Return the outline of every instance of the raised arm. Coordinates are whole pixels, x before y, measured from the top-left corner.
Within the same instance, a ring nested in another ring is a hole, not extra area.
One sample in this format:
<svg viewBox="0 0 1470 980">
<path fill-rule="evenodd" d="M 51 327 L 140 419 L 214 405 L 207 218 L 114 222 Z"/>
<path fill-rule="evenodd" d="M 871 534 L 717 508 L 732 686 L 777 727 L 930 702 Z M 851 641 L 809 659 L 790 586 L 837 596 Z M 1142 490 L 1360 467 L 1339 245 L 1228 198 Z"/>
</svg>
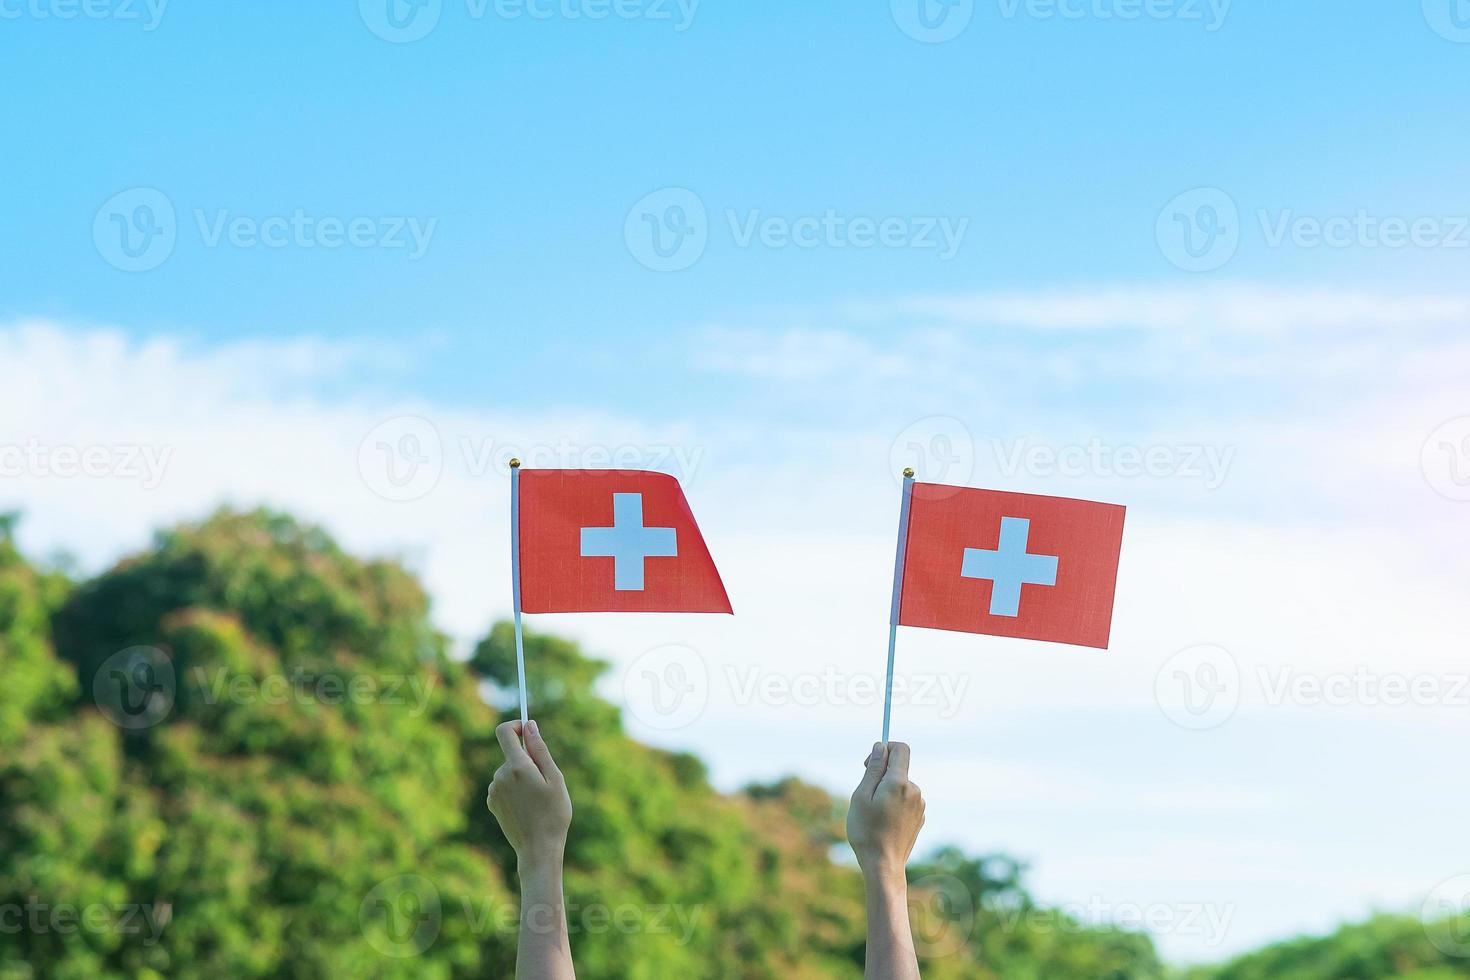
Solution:
<svg viewBox="0 0 1470 980">
<path fill-rule="evenodd" d="M 523 733 L 521 721 L 502 723 L 495 731 L 507 760 L 496 772 L 487 792 L 487 804 L 516 853 L 521 890 L 521 909 L 516 980 L 574 980 L 562 884 L 565 843 L 573 811 L 565 782 L 533 720 L 528 722 Z"/>
<path fill-rule="evenodd" d="M 908 915 L 906 865 L 924 821 L 925 806 L 920 789 L 908 780 L 910 749 L 906 743 L 875 743 L 866 763 L 864 776 L 852 796 L 847 818 L 847 834 L 865 878 L 867 921 L 867 945 L 865 975 L 866 980 L 917 980 L 920 976 Z"/>
</svg>

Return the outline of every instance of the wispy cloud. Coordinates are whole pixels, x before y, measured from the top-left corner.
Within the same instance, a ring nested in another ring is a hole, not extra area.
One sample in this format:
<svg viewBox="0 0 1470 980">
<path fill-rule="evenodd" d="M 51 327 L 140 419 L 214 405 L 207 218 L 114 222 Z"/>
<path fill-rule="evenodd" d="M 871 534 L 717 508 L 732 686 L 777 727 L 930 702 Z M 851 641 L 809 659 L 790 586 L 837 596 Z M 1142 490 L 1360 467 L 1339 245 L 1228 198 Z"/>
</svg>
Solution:
<svg viewBox="0 0 1470 980">
<path fill-rule="evenodd" d="M 1334 288 L 1273 287 L 1242 283 L 1193 287 L 1128 286 L 923 296 L 843 308 L 843 314 L 855 320 L 902 321 L 965 327 L 1012 327 L 1048 331 L 1154 330 L 1221 331 L 1276 334 L 1391 327 L 1424 331 L 1470 326 L 1470 293 L 1408 294 Z"/>
</svg>

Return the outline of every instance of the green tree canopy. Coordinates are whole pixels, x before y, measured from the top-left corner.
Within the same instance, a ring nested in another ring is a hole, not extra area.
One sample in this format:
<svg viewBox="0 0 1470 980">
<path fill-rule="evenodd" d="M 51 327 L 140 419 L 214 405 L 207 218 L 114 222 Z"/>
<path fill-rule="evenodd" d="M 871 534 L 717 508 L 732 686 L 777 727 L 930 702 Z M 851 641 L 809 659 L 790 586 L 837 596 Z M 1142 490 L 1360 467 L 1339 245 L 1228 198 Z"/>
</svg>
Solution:
<svg viewBox="0 0 1470 980">
<path fill-rule="evenodd" d="M 0 903 L 31 916 L 20 931 L 0 937 L 0 977 L 508 977 L 513 973 L 516 899 L 513 857 L 483 804 L 485 785 L 502 759 L 492 731 L 500 716 L 484 699 L 515 684 L 511 627 L 497 623 L 466 662 L 456 661 L 430 622 L 426 593 L 398 564 L 348 556 L 322 531 L 273 512 L 227 512 L 159 534 L 151 547 L 79 585 L 26 563 L 0 529 L 0 646 L 8 682 L 0 688 Z M 864 929 L 861 883 L 843 844 L 841 802 L 793 778 L 731 794 L 716 791 L 698 757 L 640 745 L 625 734 L 618 709 L 595 692 L 606 665 L 563 638 L 526 635 L 532 703 L 571 788 L 576 810 L 566 860 L 569 918 L 579 977 L 598 978 L 860 978 Z M 1147 979 L 1165 974 L 1146 935 L 1084 925 L 1036 904 L 1023 888 L 1023 867 L 1002 855 L 973 856 L 947 848 L 913 867 L 914 916 L 926 978 Z M 1267 952 L 1270 973 L 1242 961 L 1208 977 L 1385 977 L 1388 966 L 1447 969 L 1406 932 L 1355 973 L 1335 957 Z M 67 929 L 63 907 L 93 915 L 90 925 Z"/>
</svg>

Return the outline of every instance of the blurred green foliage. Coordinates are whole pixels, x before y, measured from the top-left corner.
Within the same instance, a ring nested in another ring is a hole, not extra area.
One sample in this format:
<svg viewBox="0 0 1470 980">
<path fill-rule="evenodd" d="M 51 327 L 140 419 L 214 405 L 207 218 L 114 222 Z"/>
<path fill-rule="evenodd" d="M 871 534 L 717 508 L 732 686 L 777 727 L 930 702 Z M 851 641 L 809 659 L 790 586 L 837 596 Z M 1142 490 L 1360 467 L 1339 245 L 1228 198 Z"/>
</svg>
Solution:
<svg viewBox="0 0 1470 980">
<path fill-rule="evenodd" d="M 424 590 L 396 563 L 356 560 L 320 531 L 278 514 L 228 512 L 160 534 L 151 548 L 83 584 L 27 564 L 12 545 L 9 518 L 0 527 L 0 919 L 0 979 L 120 977 L 511 977 L 517 908 L 513 857 L 483 804 L 485 784 L 501 759 L 485 694 L 514 685 L 512 632 L 499 623 L 462 664 L 430 624 Z M 714 791 L 699 758 L 642 746 L 625 736 L 618 710 L 594 690 L 606 666 L 556 636 L 527 635 L 532 704 L 572 788 L 576 812 L 567 854 L 567 900 L 581 978 L 860 978 L 863 950 L 862 882 L 843 857 L 841 805 L 821 790 L 791 779 L 729 795 Z M 926 978 L 1147 979 L 1166 975 L 1148 938 L 1135 932 L 1083 925 L 1031 901 L 1014 860 L 944 850 L 912 869 L 914 917 Z M 1279 946 L 1198 978 L 1448 976 L 1448 964 L 1398 920 L 1380 920 L 1324 941 L 1339 952 Z"/>
<path fill-rule="evenodd" d="M 1439 920 L 1428 925 L 1412 917 L 1380 914 L 1363 923 L 1344 926 L 1327 938 L 1302 938 L 1276 944 L 1220 966 L 1186 971 L 1182 980 L 1371 980 L 1386 977 L 1400 977 L 1409 980 L 1456 980 L 1470 975 L 1470 916 Z"/>
</svg>

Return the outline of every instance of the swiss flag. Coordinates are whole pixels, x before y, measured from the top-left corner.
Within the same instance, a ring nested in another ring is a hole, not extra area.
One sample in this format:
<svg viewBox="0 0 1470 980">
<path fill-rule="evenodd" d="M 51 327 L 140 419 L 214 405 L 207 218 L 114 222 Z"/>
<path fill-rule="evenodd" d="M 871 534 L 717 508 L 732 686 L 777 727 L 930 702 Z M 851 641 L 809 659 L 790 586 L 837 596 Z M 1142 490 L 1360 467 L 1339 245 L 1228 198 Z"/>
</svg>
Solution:
<svg viewBox="0 0 1470 980">
<path fill-rule="evenodd" d="M 665 474 L 641 471 L 525 469 L 518 471 L 518 584 L 521 610 L 532 613 L 569 612 L 732 612 L 725 588 L 676 478 Z"/>
<path fill-rule="evenodd" d="M 1066 498 L 913 483 L 907 511 L 906 538 L 902 548 L 901 591 L 897 621 L 901 625 L 1032 639 L 1101 648 L 1108 647 L 1125 510 L 1123 506 Z"/>
</svg>

